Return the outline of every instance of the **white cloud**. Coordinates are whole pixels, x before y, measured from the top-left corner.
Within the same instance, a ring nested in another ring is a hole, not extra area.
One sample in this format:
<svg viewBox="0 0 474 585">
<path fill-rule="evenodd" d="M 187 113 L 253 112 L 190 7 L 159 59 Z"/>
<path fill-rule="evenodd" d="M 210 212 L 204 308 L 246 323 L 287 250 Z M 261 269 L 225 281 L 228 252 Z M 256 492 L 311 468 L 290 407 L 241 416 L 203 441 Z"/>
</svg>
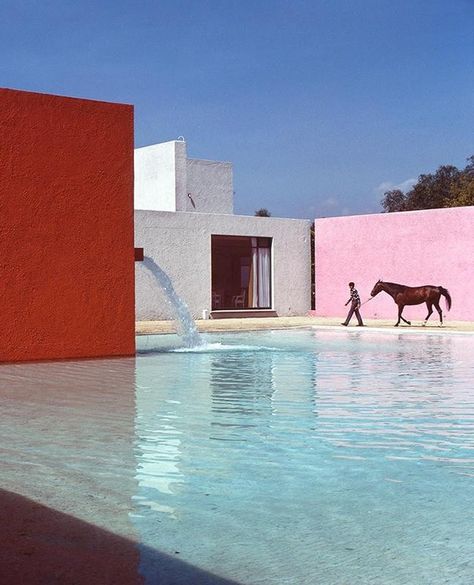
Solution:
<svg viewBox="0 0 474 585">
<path fill-rule="evenodd" d="M 416 183 L 418 179 L 410 178 L 398 184 L 388 181 L 383 182 L 378 186 L 374 190 L 377 196 L 382 196 L 386 191 L 395 190 L 400 190 L 405 193 L 411 189 Z"/>
<path fill-rule="evenodd" d="M 339 205 L 339 201 L 337 197 L 330 196 L 321 202 L 321 203 L 324 207 L 333 208 Z"/>
</svg>

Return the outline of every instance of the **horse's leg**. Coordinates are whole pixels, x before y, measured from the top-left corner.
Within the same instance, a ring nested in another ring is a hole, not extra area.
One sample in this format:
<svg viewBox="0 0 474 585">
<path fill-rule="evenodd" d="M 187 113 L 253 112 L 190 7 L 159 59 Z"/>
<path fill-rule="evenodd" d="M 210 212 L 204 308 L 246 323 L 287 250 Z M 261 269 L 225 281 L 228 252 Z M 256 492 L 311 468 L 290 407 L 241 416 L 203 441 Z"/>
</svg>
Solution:
<svg viewBox="0 0 474 585">
<path fill-rule="evenodd" d="M 443 319 L 442 310 L 439 304 L 439 301 L 435 301 L 437 302 L 434 302 L 435 307 L 439 314 L 440 320 L 440 326 L 444 325 L 443 324 Z"/>
<path fill-rule="evenodd" d="M 403 320 L 406 324 L 411 325 L 411 322 L 402 317 L 402 312 L 403 310 L 405 305 L 401 305 L 400 307 L 399 305 L 399 319 Z"/>
<path fill-rule="evenodd" d="M 431 303 L 427 301 L 426 303 L 428 310 L 428 314 L 425 319 L 425 320 L 422 325 L 423 326 L 425 326 L 427 322 L 433 311 L 432 307 L 432 303 Z"/>
<path fill-rule="evenodd" d="M 395 327 L 398 327 L 400 323 L 402 310 L 403 310 L 403 306 L 399 305 L 398 306 L 398 319 L 396 325 L 395 323 Z"/>
</svg>

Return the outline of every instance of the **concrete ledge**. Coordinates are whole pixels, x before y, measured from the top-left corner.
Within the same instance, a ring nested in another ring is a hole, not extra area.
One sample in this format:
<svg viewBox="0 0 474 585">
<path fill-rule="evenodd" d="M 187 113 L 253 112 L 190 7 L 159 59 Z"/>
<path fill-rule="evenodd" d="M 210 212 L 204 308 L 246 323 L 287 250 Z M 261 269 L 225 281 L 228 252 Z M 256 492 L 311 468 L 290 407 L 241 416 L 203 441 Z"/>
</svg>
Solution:
<svg viewBox="0 0 474 585">
<path fill-rule="evenodd" d="M 228 310 L 212 311 L 210 315 L 210 319 L 234 319 L 263 318 L 267 318 L 278 317 L 276 311 L 269 309 L 251 309 L 249 310 Z"/>
<path fill-rule="evenodd" d="M 299 317 L 282 317 L 231 319 L 207 320 L 196 320 L 199 332 L 240 331 L 247 331 L 311 327 L 325 327 L 346 330 L 356 326 L 356 321 L 347 328 L 341 326 L 340 324 L 344 317 L 333 318 L 306 316 Z M 436 320 L 424 327 L 418 322 L 410 326 L 405 325 L 394 328 L 394 320 L 364 320 L 366 328 L 358 328 L 357 331 L 362 331 L 367 329 L 390 330 L 397 332 L 405 331 L 434 332 L 438 333 L 445 332 L 455 332 L 474 333 L 474 322 L 448 321 L 440 328 Z M 136 322 L 136 335 L 142 335 L 174 333 L 176 329 L 175 321 L 142 321 Z"/>
</svg>

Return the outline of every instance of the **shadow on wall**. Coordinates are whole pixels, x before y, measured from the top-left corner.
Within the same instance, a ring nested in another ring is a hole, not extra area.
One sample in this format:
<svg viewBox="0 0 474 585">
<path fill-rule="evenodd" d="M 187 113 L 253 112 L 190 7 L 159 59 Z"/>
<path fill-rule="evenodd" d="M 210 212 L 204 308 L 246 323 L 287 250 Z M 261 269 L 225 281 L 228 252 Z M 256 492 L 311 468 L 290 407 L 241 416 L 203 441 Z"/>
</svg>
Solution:
<svg viewBox="0 0 474 585">
<path fill-rule="evenodd" d="M 0 585 L 136 585 L 148 583 L 163 585 L 234 585 L 238 584 L 199 569 L 176 558 L 145 547 L 138 547 L 136 543 L 75 518 L 49 508 L 24 497 L 4 490 L 0 491 Z M 158 571 L 147 580 L 139 575 L 140 554 L 150 557 Z"/>
</svg>

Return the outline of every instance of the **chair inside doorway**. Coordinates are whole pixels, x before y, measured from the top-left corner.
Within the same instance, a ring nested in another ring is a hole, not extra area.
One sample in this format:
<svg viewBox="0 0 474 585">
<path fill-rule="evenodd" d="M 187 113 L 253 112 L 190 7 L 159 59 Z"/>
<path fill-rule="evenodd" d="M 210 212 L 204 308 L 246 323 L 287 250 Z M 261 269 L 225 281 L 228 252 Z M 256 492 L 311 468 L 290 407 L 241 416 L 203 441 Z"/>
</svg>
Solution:
<svg viewBox="0 0 474 585">
<path fill-rule="evenodd" d="M 212 288 L 211 295 L 213 311 L 226 310 L 236 311 L 254 309 L 271 309 L 271 238 L 259 237 L 212 235 Z"/>
</svg>

